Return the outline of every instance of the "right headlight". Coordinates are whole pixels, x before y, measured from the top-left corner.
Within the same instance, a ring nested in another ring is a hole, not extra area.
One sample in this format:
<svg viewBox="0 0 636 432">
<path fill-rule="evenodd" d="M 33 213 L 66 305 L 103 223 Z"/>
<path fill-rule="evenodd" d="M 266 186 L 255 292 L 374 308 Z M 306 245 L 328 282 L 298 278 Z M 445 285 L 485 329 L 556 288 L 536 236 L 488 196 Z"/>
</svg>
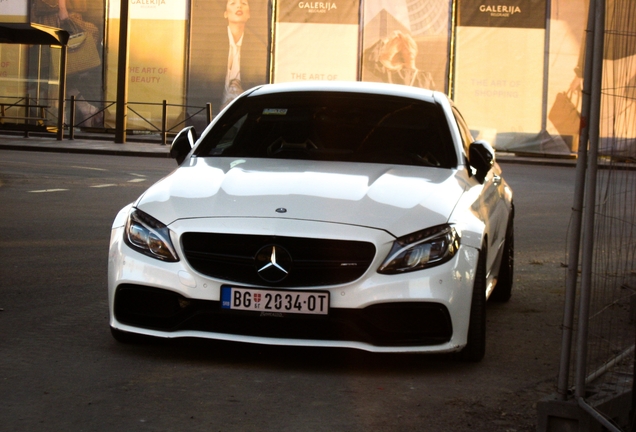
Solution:
<svg viewBox="0 0 636 432">
<path fill-rule="evenodd" d="M 432 266 L 441 264 L 448 261 L 457 253 L 460 243 L 460 237 L 455 228 L 449 225 L 442 225 L 423 230 L 400 238 L 395 241 L 391 250 L 387 257 L 378 270 L 379 273 L 386 274 L 396 274 L 424 269 Z"/>
<path fill-rule="evenodd" d="M 125 229 L 124 238 L 125 242 L 133 249 L 148 256 L 164 261 L 171 262 L 175 262 L 180 261 L 170 239 L 169 229 L 161 222 L 147 214 L 137 209 L 133 208 L 129 214 Z"/>
</svg>

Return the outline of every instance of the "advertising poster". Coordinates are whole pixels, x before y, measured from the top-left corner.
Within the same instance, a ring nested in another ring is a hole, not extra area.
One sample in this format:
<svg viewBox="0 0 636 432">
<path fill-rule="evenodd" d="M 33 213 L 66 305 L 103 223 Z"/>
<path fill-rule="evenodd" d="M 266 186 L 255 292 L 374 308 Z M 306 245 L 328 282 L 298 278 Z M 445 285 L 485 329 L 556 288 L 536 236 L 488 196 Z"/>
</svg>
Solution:
<svg viewBox="0 0 636 432">
<path fill-rule="evenodd" d="M 606 25 L 602 88 L 601 115 L 601 122 L 600 126 L 601 142 L 600 152 L 619 158 L 636 159 L 636 43 L 635 39 L 636 3 L 632 0 L 606 0 Z"/>
<path fill-rule="evenodd" d="M 498 149 L 510 149 L 535 145 L 542 128 L 546 10 L 545 0 L 511 0 L 504 3 L 492 3 L 479 0 L 458 0 L 458 25 L 456 30 L 455 77 L 453 97 L 471 127 L 478 130 L 478 136 L 491 142 Z"/>
<path fill-rule="evenodd" d="M 31 22 L 64 29 L 68 31 L 70 36 L 68 44 L 67 59 L 67 86 L 66 99 L 74 96 L 77 101 L 76 108 L 76 124 L 80 122 L 82 127 L 101 127 L 103 123 L 102 105 L 103 97 L 103 55 L 102 51 L 104 27 L 104 0 L 31 0 L 30 8 Z M 56 84 L 47 89 L 48 94 L 40 94 L 43 98 L 58 99 L 58 88 Z M 36 70 L 28 72 L 32 76 L 39 76 L 43 71 Z M 51 50 L 53 56 L 59 56 L 59 50 Z M 54 66 L 59 64 L 57 58 L 50 61 Z M 57 71 L 52 71 L 50 76 L 58 76 Z"/>
<path fill-rule="evenodd" d="M 127 129 L 155 131 L 161 127 L 162 113 L 162 101 L 166 100 L 169 105 L 179 105 L 168 107 L 168 129 L 174 127 L 183 121 L 184 111 L 182 107 L 185 103 L 185 57 L 188 11 L 187 3 L 179 0 L 143 1 L 132 0 L 129 4 L 129 16 L 128 107 Z M 115 101 L 117 92 L 117 78 L 120 0 L 110 0 L 109 19 L 106 96 L 108 101 Z M 106 127 L 115 128 L 115 105 L 106 110 Z"/>
<path fill-rule="evenodd" d="M 23 97 L 26 93 L 26 80 L 18 79 L 26 75 L 27 55 L 27 47 L 23 45 L 13 44 L 0 44 L 0 87 L 2 90 L 0 97 L 0 101 L 7 103 L 15 103 L 15 97 Z"/>
<path fill-rule="evenodd" d="M 452 0 L 371 0 L 364 3 L 364 31 L 362 67 L 362 81 L 397 83 L 442 91 L 447 89 L 447 83 L 449 52 L 449 28 Z"/>
<path fill-rule="evenodd" d="M 205 126 L 205 112 L 200 112 L 209 102 L 212 106 L 213 114 L 217 114 L 229 102 L 245 90 L 268 82 L 269 22 L 270 1 L 264 0 L 192 0 L 191 29 L 189 52 L 189 70 L 187 106 L 189 116 L 199 112 L 195 117 L 189 120 L 200 132 Z"/>
<path fill-rule="evenodd" d="M 553 0 L 551 5 L 550 22 L 549 73 L 547 104 L 547 115 L 546 130 L 549 135 L 553 148 L 559 148 L 563 151 L 577 152 L 579 144 L 580 114 L 582 98 L 583 62 L 585 32 L 587 21 L 587 0 Z"/>
<path fill-rule="evenodd" d="M 322 2 L 308 2 L 293 0 L 278 0 L 276 10 L 274 42 L 273 82 L 281 82 L 318 80 L 335 80 L 354 81 L 358 79 L 359 11 L 359 1 L 341 0 Z"/>
<path fill-rule="evenodd" d="M 28 10 L 28 0 L 0 0 L 0 23 L 25 23 L 29 21 Z"/>
</svg>

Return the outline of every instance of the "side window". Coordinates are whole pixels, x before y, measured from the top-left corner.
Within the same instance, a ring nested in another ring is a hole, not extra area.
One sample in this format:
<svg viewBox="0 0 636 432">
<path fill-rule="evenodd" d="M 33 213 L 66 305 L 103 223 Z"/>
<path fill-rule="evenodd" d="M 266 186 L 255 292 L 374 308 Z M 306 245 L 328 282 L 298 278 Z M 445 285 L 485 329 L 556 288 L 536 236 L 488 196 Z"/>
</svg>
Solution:
<svg viewBox="0 0 636 432">
<path fill-rule="evenodd" d="M 465 154 L 468 155 L 468 150 L 469 146 L 474 140 L 470 131 L 466 123 L 460 113 L 453 106 L 453 113 L 459 129 L 461 135 L 464 148 Z"/>
</svg>

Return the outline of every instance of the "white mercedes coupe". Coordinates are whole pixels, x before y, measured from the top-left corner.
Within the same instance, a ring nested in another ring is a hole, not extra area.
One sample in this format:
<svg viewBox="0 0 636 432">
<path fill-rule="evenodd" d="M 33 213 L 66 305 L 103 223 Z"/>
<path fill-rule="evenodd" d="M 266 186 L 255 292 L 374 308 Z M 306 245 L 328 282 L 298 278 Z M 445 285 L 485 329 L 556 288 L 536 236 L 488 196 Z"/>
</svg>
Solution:
<svg viewBox="0 0 636 432">
<path fill-rule="evenodd" d="M 513 283 L 513 199 L 490 144 L 475 140 L 454 104 L 442 93 L 399 85 L 355 82 L 306 82 L 265 85 L 246 91 L 219 114 L 198 138 L 192 127 L 185 128 L 174 139 L 170 152 L 180 166 L 116 215 L 112 228 L 108 265 L 109 324 L 114 338 L 123 342 L 154 338 L 193 337 L 261 344 L 353 348 L 374 352 L 455 353 L 465 361 L 481 361 L 486 351 L 486 300 L 508 301 Z"/>
</svg>

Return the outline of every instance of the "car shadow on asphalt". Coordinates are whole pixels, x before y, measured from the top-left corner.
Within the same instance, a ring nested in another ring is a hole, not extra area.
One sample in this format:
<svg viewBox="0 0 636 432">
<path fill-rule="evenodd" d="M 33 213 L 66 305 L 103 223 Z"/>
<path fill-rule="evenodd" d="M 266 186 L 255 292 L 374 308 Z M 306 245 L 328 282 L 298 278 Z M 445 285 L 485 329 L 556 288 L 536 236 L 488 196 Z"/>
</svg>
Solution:
<svg viewBox="0 0 636 432">
<path fill-rule="evenodd" d="M 396 375 L 412 374 L 429 368 L 433 370 L 462 368 L 471 367 L 472 363 L 464 363 L 454 354 L 373 353 L 355 349 L 277 346 L 240 343 L 191 338 L 180 338 L 172 340 L 151 339 L 135 344 L 123 344 L 113 341 L 119 352 L 125 351 L 127 356 L 160 358 L 176 363 L 207 363 L 214 366 L 227 365 L 264 369 L 275 371 L 279 370 L 303 372 L 323 372 L 340 373 L 375 374 L 380 373 Z"/>
</svg>

